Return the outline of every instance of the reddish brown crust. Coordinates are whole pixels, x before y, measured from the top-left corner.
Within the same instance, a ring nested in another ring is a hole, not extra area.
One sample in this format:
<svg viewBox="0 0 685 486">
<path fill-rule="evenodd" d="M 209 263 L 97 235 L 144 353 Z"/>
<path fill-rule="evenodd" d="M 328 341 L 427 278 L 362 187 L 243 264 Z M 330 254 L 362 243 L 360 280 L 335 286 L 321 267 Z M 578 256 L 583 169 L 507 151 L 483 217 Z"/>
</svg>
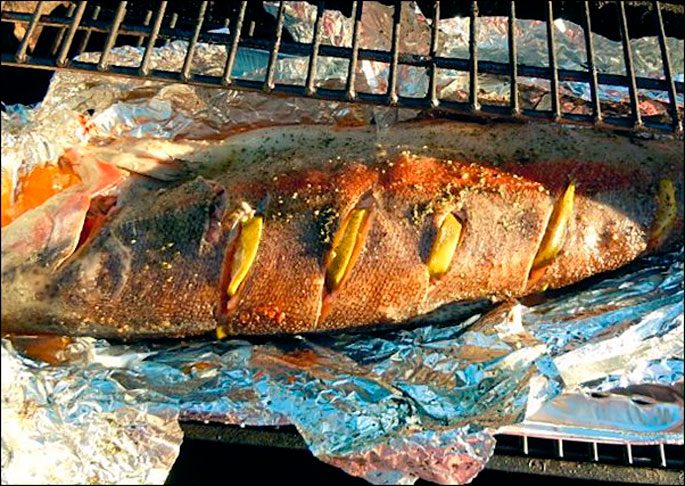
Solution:
<svg viewBox="0 0 685 486">
<path fill-rule="evenodd" d="M 216 178 L 225 190 L 226 202 L 210 181 L 197 180 L 148 199 L 154 204 L 133 204 L 104 225 L 102 236 L 88 243 L 88 250 L 54 277 L 47 299 L 35 308 L 36 324 L 48 314 L 57 328 L 74 335 L 119 336 L 186 336 L 212 330 L 221 322 L 228 334 L 291 333 L 352 327 L 409 320 L 454 301 L 487 298 L 501 299 L 528 294 L 549 286 L 559 287 L 628 262 L 646 251 L 656 209 L 654 192 L 660 178 L 669 177 L 675 182 L 679 208 L 675 227 L 667 241 L 682 242 L 682 167 L 651 167 L 610 162 L 531 157 L 531 162 L 468 161 L 452 152 L 453 160 L 400 153 L 325 160 L 326 155 L 285 152 L 283 161 L 275 158 L 229 170 Z M 367 235 L 356 262 L 338 291 L 327 297 L 324 286 L 327 254 L 344 217 L 364 200 L 373 201 Z M 227 304 L 225 292 L 232 252 L 231 231 L 243 206 L 260 209 L 265 217 L 262 241 L 254 263 L 236 296 Z M 577 185 L 574 209 L 562 250 L 545 272 L 530 283 L 529 274 L 555 200 L 572 177 Z M 462 238 L 447 274 L 431 283 L 426 264 L 439 216 L 449 211 L 458 216 L 463 225 Z M 224 221 L 223 227 L 208 233 L 212 218 Z M 217 319 L 216 308 L 226 305 L 226 312 Z"/>
<path fill-rule="evenodd" d="M 565 187 L 571 179 L 576 180 L 576 194 L 592 194 L 606 190 L 620 190 L 639 187 L 638 181 L 647 181 L 651 179 L 649 172 L 644 170 L 613 166 L 605 163 L 593 161 L 561 160 L 552 162 L 542 161 L 534 163 L 508 162 L 502 166 L 502 170 L 519 176 L 527 180 L 536 182 L 542 185 L 551 192 L 556 192 Z"/>
<path fill-rule="evenodd" d="M 276 177 L 268 193 L 269 206 L 265 208 L 266 219 L 258 254 L 247 278 L 235 298 L 235 305 L 228 309 L 226 325 L 229 333 L 267 333 L 311 331 L 316 329 L 324 294 L 325 256 L 330 249 L 332 237 L 338 229 L 342 217 L 350 212 L 375 183 L 376 173 L 364 165 L 348 163 L 333 171 L 301 171 Z"/>
<path fill-rule="evenodd" d="M 524 295 L 545 288 L 565 285 L 631 260 L 644 251 L 647 237 L 646 229 L 654 213 L 653 204 L 641 197 L 634 203 L 626 203 L 621 191 L 634 187 L 638 178 L 652 181 L 639 170 L 626 171 L 600 162 L 582 163 L 573 160 L 533 164 L 507 163 L 498 168 L 481 164 L 412 156 L 405 153 L 370 166 L 358 163 L 336 163 L 329 170 L 309 169 L 282 174 L 263 187 L 278 204 L 269 211 L 280 215 L 266 223 L 263 246 L 234 309 L 229 309 L 229 332 L 254 334 L 338 329 L 363 324 L 399 322 L 430 311 L 448 302 L 484 298 L 500 299 Z M 364 196 L 373 200 L 368 231 L 356 262 L 337 291 L 328 296 L 323 284 L 328 251 L 341 222 Z M 528 282 L 532 265 L 554 204 L 572 176 L 577 185 L 576 203 L 567 241 L 556 260 L 543 272 L 534 272 L 535 282 Z M 463 223 L 462 239 L 447 274 L 430 282 L 425 259 L 434 237 L 436 216 L 449 211 L 459 215 Z M 326 207 L 334 216 L 328 227 L 329 240 L 317 247 L 315 233 L 319 230 L 312 213 Z M 597 252 L 590 252 L 578 242 L 600 227 Z M 615 198 L 624 202 L 604 214 L 599 213 Z M 300 241 L 311 237 L 309 248 L 317 250 L 307 253 Z M 637 217 L 636 222 L 617 213 L 622 210 Z M 588 226 L 582 222 L 590 214 L 596 223 Z M 280 219 L 289 214 L 287 223 Z"/>
</svg>

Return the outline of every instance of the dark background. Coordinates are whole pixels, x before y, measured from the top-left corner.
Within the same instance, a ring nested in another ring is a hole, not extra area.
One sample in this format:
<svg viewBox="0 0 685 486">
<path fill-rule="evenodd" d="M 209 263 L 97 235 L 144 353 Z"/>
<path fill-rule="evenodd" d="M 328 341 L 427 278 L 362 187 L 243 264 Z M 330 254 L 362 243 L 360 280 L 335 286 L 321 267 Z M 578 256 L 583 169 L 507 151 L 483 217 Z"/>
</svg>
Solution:
<svg viewBox="0 0 685 486">
<path fill-rule="evenodd" d="M 188 440 L 183 442 L 180 455 L 171 471 L 166 484 L 197 484 L 206 481 L 215 481 L 220 478 L 233 481 L 237 478 L 248 480 L 255 484 L 278 484 L 303 483 L 369 485 L 365 480 L 347 475 L 343 471 L 319 461 L 307 451 L 239 445 L 230 445 L 209 441 Z M 560 486 L 602 484 L 609 486 L 619 485 L 623 483 L 602 483 L 555 477 L 503 472 L 485 469 L 473 480 L 472 485 L 505 484 L 532 486 Z M 424 481 L 417 481 L 416 485 L 426 485 L 433 484 Z"/>
</svg>

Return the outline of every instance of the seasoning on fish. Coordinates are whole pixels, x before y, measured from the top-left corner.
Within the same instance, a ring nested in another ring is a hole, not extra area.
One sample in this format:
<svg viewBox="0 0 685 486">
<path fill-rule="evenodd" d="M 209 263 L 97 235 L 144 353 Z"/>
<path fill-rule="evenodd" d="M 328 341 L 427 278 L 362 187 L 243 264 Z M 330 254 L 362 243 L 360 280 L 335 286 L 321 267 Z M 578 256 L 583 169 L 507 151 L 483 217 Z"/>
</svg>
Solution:
<svg viewBox="0 0 685 486">
<path fill-rule="evenodd" d="M 238 335 L 291 334 L 394 324 L 450 321 L 455 306 L 474 301 L 502 301 L 568 285 L 621 266 L 647 254 L 681 247 L 683 239 L 683 140 L 676 138 L 646 139 L 637 144 L 618 134 L 542 123 L 478 125 L 434 120 L 396 124 L 386 130 L 316 126 L 263 127 L 230 134 L 223 140 L 169 140 L 119 139 L 69 149 L 69 161 L 80 184 L 55 193 L 2 228 L 2 333 L 82 336 L 125 339 L 188 337 L 211 333 L 221 338 Z M 31 199 L 19 189 L 18 198 Z"/>
</svg>

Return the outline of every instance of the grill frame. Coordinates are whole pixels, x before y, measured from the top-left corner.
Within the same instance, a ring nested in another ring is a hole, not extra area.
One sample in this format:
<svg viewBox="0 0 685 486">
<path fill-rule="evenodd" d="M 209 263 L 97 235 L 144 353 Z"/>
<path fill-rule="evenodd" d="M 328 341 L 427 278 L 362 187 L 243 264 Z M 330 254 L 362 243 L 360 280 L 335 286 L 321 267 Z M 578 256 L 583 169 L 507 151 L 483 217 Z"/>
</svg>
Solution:
<svg viewBox="0 0 685 486">
<path fill-rule="evenodd" d="M 548 439 L 523 435 L 499 434 L 494 455 L 486 465 L 486 469 L 510 472 L 622 483 L 671 485 L 682 484 L 685 464 L 685 445 L 644 445 L 614 444 L 595 441 L 585 442 L 557 439 Z M 284 449 L 307 450 L 306 444 L 294 427 L 245 427 L 186 421 L 181 423 L 185 439 L 192 441 L 208 441 L 226 444 Z M 584 453 L 572 450 L 572 446 L 586 449 Z"/>
<path fill-rule="evenodd" d="M 625 3 L 616 1 L 626 70 L 626 75 L 597 72 L 592 36 L 591 2 L 582 2 L 588 69 L 583 71 L 558 68 L 553 25 L 555 2 L 547 1 L 544 6 L 549 63 L 547 67 L 526 65 L 515 62 L 517 49 L 513 26 L 516 21 L 516 2 L 509 1 L 509 63 L 478 60 L 477 34 L 479 14 L 478 1 L 472 0 L 469 5 L 471 22 L 468 59 L 436 56 L 439 30 L 432 27 L 430 53 L 425 56 L 399 52 L 400 26 L 399 2 L 394 2 L 391 49 L 387 51 L 359 48 L 359 27 L 364 2 L 352 2 L 352 16 L 355 20 L 351 47 L 339 47 L 320 43 L 319 32 L 325 2 L 318 2 L 313 43 L 283 41 L 284 10 L 282 1 L 279 6 L 273 39 L 257 39 L 243 36 L 243 24 L 247 2 L 241 2 L 238 16 L 232 21 L 225 18 L 222 25 L 212 25 L 211 29 L 234 26 L 230 34 L 202 32 L 209 2 L 201 2 L 193 29 L 176 28 L 178 14 L 172 13 L 167 26 L 163 26 L 168 2 L 162 1 L 155 15 L 150 9 L 140 23 L 124 22 L 129 2 L 118 2 L 112 21 L 98 20 L 100 6 L 96 5 L 89 18 L 84 20 L 87 2 L 72 3 L 66 16 L 42 15 L 43 1 L 38 3 L 33 13 L 2 12 L 2 23 L 21 23 L 28 26 L 16 52 L 2 52 L 2 64 L 9 66 L 97 73 L 157 81 L 185 83 L 200 86 L 247 90 L 332 101 L 350 102 L 453 113 L 476 118 L 500 118 L 514 120 L 542 120 L 624 130 L 668 132 L 681 135 L 683 130 L 682 115 L 678 109 L 676 96 L 684 92 L 684 83 L 674 79 L 660 1 L 652 2 L 664 74 L 664 80 L 635 76 Z M 191 56 L 200 41 L 225 45 L 229 52 L 222 76 L 192 74 Z M 356 68 L 360 59 L 389 63 L 388 90 L 382 94 L 358 92 L 354 89 Z M 152 70 L 150 66 L 152 49 L 157 40 L 186 40 L 190 44 L 180 72 Z M 239 48 L 261 49 L 270 53 L 265 80 L 259 81 L 231 77 Z M 349 60 L 347 81 L 344 89 L 316 87 L 314 75 L 318 58 L 324 56 Z M 436 90 L 437 69 L 448 69 L 470 73 L 468 101 L 439 99 Z M 550 82 L 551 110 L 521 108 L 518 95 L 519 77 L 536 78 Z M 559 86 L 564 81 L 589 83 L 591 93 L 590 114 L 562 113 Z M 424 98 L 400 96 L 397 90 L 397 69 L 400 64 L 427 69 L 430 88 Z M 310 61 L 305 85 L 284 84 L 274 81 L 278 54 L 308 56 Z M 479 103 L 478 94 L 478 73 L 508 76 L 511 96 L 507 105 Z M 142 62 L 138 68 L 112 65 L 108 61 L 109 54 L 119 36 L 137 36 L 137 46 L 145 46 Z M 640 115 L 638 89 L 658 90 L 668 93 L 670 122 L 650 120 Z M 609 116 L 603 113 L 598 93 L 599 86 L 623 86 L 629 90 L 630 112 L 625 116 Z M 38 26 L 59 28 L 50 56 L 27 54 L 30 38 Z M 70 60 L 71 56 L 84 52 L 92 32 L 108 34 L 98 64 Z M 440 1 L 433 3 L 433 26 L 440 17 Z M 73 43 L 78 32 L 84 32 L 79 47 L 73 52 Z"/>
</svg>

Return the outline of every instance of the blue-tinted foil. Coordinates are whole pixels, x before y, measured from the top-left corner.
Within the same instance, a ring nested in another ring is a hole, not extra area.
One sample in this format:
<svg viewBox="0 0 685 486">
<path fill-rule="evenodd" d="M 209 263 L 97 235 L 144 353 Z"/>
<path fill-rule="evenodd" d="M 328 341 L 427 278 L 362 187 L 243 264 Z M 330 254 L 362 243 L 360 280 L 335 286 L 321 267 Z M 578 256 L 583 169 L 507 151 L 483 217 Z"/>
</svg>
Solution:
<svg viewBox="0 0 685 486">
<path fill-rule="evenodd" d="M 179 441 L 178 420 L 248 425 L 295 425 L 316 457 L 376 484 L 409 483 L 421 478 L 445 484 L 469 482 L 484 466 L 493 452 L 496 432 L 639 443 L 682 443 L 683 317 L 683 250 L 671 254 L 647 258 L 611 276 L 557 293 L 535 304 L 507 303 L 452 324 L 325 335 L 295 336 L 251 343 L 241 340 L 156 344 L 112 345 L 104 341 L 78 340 L 70 364 L 51 367 L 19 356 L 9 341 L 3 341 L 3 479 L 9 481 L 19 466 L 26 464 L 29 449 L 16 447 L 20 435 L 34 438 L 29 454 L 67 449 L 74 444 L 90 444 L 70 451 L 82 463 L 103 452 L 95 446 L 92 431 L 104 419 L 127 446 L 109 454 L 121 454 L 132 469 L 155 457 L 174 462 L 173 437 Z M 7 384 L 5 373 L 6 362 L 12 364 Z"/>
</svg>

